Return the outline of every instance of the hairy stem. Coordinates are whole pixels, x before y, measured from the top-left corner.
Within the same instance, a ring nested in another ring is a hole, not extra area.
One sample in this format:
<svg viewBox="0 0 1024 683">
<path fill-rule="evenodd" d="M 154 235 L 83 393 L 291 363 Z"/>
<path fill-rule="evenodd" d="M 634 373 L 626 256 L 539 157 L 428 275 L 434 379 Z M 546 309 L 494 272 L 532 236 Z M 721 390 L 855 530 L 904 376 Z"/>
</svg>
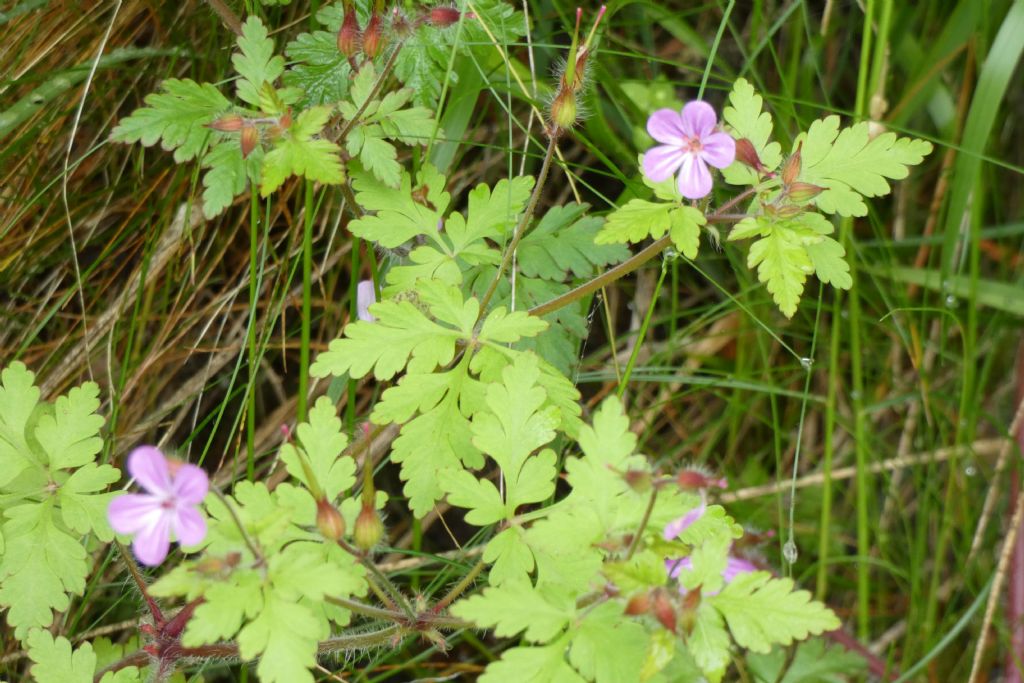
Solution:
<svg viewBox="0 0 1024 683">
<path fill-rule="evenodd" d="M 671 238 L 666 235 L 625 261 L 587 282 L 547 302 L 529 310 L 530 314 L 538 317 L 560 309 L 610 284 L 636 270 L 673 244 Z M 727 202 L 714 213 L 707 217 L 707 224 L 736 222 L 745 218 L 746 214 L 733 214 L 728 212 L 741 202 L 753 196 L 760 188 L 754 186 Z"/>
<path fill-rule="evenodd" d="M 358 123 L 360 118 L 368 106 L 376 97 L 393 68 L 397 60 L 397 57 L 404 45 L 404 40 L 397 43 L 386 63 L 385 63 L 370 92 L 354 114 L 352 118 L 348 120 L 343 128 L 340 132 L 336 141 L 339 145 L 343 144 L 352 130 Z"/>
<path fill-rule="evenodd" d="M 477 577 L 485 567 L 485 562 L 481 559 L 475 564 L 467 574 L 452 590 L 433 606 L 432 612 L 439 613 L 446 608 L 473 583 Z"/>
<path fill-rule="evenodd" d="M 516 227 L 512 241 L 506 249 L 503 259 L 489 287 L 481 301 L 478 319 L 484 316 L 488 306 L 500 282 L 513 259 L 518 245 L 525 235 L 528 224 L 535 210 L 545 183 L 556 148 L 557 136 L 551 135 L 537 180 L 525 211 Z"/>
<path fill-rule="evenodd" d="M 656 502 L 658 491 L 656 486 L 652 488 L 651 495 L 640 524 L 637 531 L 634 536 L 627 551 L 626 560 L 630 560 L 633 556 L 637 548 L 649 521 L 652 512 Z"/>
<path fill-rule="evenodd" d="M 258 546 L 253 540 L 248 533 L 230 502 L 222 491 L 218 488 L 211 485 L 209 490 L 219 499 L 228 512 L 239 531 L 245 544 L 253 555 L 256 561 L 258 566 L 265 566 L 266 560 Z"/>
</svg>

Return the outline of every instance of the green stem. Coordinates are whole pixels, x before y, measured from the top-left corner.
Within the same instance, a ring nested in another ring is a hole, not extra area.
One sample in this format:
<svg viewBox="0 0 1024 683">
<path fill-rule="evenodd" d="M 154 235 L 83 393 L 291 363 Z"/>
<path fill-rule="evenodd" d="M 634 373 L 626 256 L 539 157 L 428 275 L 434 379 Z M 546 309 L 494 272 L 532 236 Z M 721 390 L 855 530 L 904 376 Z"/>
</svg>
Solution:
<svg viewBox="0 0 1024 683">
<path fill-rule="evenodd" d="M 368 582 L 381 601 L 396 609 L 400 608 L 409 620 L 415 619 L 415 614 L 411 606 L 399 589 L 392 583 L 368 557 L 342 539 L 338 539 L 338 544 L 361 563 L 377 581 L 370 576 L 366 577 Z M 390 599 L 384 595 L 385 590 Z"/>
<path fill-rule="evenodd" d="M 398 55 L 404 45 L 404 40 L 396 44 L 395 48 L 382 68 L 381 72 L 370 92 L 350 120 L 348 120 L 343 128 L 340 132 L 336 141 L 341 146 L 358 123 L 360 118 L 370 103 L 374 101 L 376 97 L 393 68 L 397 60 Z"/>
<path fill-rule="evenodd" d="M 299 423 L 305 421 L 307 417 L 308 385 L 310 348 L 312 260 L 312 228 L 314 207 L 313 196 L 313 181 L 307 179 L 305 185 L 305 197 L 302 250 L 302 297 L 299 384 L 297 407 L 297 415 Z"/>
<path fill-rule="evenodd" d="M 651 299 L 640 328 L 627 365 L 617 389 L 616 394 L 620 399 L 623 395 L 637 361 L 641 347 L 645 338 L 665 278 L 668 270 L 668 260 L 663 260 L 660 274 L 652 294 Z"/>
<path fill-rule="evenodd" d="M 656 486 L 652 488 L 651 495 L 638 529 L 633 538 L 628 549 L 626 557 L 627 562 L 633 557 L 645 530 L 656 502 L 658 491 Z"/>
<path fill-rule="evenodd" d="M 266 560 L 258 546 L 248 533 L 237 514 L 233 506 L 221 490 L 211 485 L 209 490 L 218 498 L 228 512 L 234 523 L 239 530 L 242 538 L 247 547 L 253 555 L 256 562 L 257 566 L 265 566 Z"/>
<path fill-rule="evenodd" d="M 256 333 L 258 284 L 257 261 L 259 213 L 259 202 L 257 194 L 254 190 L 250 195 L 250 247 L 249 270 L 249 300 L 250 316 L 247 334 L 249 377 L 248 376 L 246 422 L 246 470 L 248 482 L 255 480 L 255 415 L 256 401 L 255 390 L 258 358 L 257 353 Z"/>
<path fill-rule="evenodd" d="M 518 245 L 526 234 L 528 224 L 535 210 L 545 183 L 556 148 L 557 136 L 551 135 L 537 180 L 525 211 L 515 229 L 512 241 L 506 249 L 503 259 L 489 287 L 481 301 L 478 319 L 485 315 L 487 307 L 511 262 L 514 257 Z"/>
<path fill-rule="evenodd" d="M 486 565 L 482 559 L 475 564 L 462 580 L 439 601 L 432 607 L 432 612 L 439 613 L 446 608 L 473 583 Z"/>
</svg>

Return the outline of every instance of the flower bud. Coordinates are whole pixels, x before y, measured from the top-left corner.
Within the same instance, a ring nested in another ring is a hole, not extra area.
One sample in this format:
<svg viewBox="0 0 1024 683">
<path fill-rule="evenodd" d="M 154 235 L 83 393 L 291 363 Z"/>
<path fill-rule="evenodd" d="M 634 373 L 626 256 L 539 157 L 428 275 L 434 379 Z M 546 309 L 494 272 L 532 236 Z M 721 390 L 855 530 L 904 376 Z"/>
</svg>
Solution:
<svg viewBox="0 0 1024 683">
<path fill-rule="evenodd" d="M 629 470 L 622 475 L 629 486 L 638 493 L 644 493 L 650 490 L 652 483 L 652 477 L 650 473 L 642 470 Z"/>
<path fill-rule="evenodd" d="M 358 52 L 360 45 L 360 29 L 355 10 L 346 10 L 342 24 L 337 35 L 337 45 L 339 52 L 347 58 L 351 58 Z"/>
<path fill-rule="evenodd" d="M 342 516 L 335 506 L 334 506 L 325 499 L 321 499 L 317 501 L 317 512 L 316 521 L 318 529 L 325 538 L 332 541 L 337 541 L 341 539 L 345 532 L 345 523 Z"/>
<path fill-rule="evenodd" d="M 804 212 L 804 207 L 800 205 L 788 204 L 776 209 L 775 215 L 782 218 L 791 218 L 799 215 Z"/>
<path fill-rule="evenodd" d="M 742 163 L 753 168 L 760 173 L 764 167 L 752 143 L 747 138 L 740 138 L 735 141 L 735 158 Z"/>
<path fill-rule="evenodd" d="M 374 12 L 371 17 L 363 35 L 362 49 L 365 56 L 371 60 L 377 57 L 380 53 L 383 46 L 382 23 L 380 15 Z"/>
<path fill-rule="evenodd" d="M 653 613 L 660 623 L 668 630 L 675 633 L 677 625 L 677 616 L 673 605 L 664 590 L 657 590 L 653 602 Z"/>
<path fill-rule="evenodd" d="M 823 192 L 825 188 L 813 184 L 802 182 L 794 182 L 788 186 L 788 197 L 793 201 L 799 203 L 804 203 L 814 198 Z"/>
<path fill-rule="evenodd" d="M 725 489 L 728 485 L 726 478 L 714 478 L 708 473 L 694 468 L 683 470 L 678 474 L 676 480 L 677 484 L 681 489 L 692 490 L 706 489 L 711 487 L 715 487 Z"/>
<path fill-rule="evenodd" d="M 554 125 L 555 129 L 568 129 L 575 125 L 578 114 L 577 106 L 574 93 L 569 89 L 563 88 L 556 97 L 551 105 L 550 112 L 551 120 Z"/>
<path fill-rule="evenodd" d="M 255 148 L 259 141 L 259 131 L 254 125 L 247 125 L 242 130 L 240 138 L 240 144 L 243 158 L 247 158 Z"/>
<path fill-rule="evenodd" d="M 651 606 L 651 602 L 649 593 L 640 593 L 631 598 L 627 605 L 624 613 L 631 616 L 643 614 L 649 611 Z"/>
<path fill-rule="evenodd" d="M 242 129 L 245 124 L 243 117 L 237 114 L 228 114 L 206 125 L 212 129 L 221 132 L 237 132 Z"/>
<path fill-rule="evenodd" d="M 369 552 L 382 538 L 384 531 L 383 524 L 376 510 L 371 506 L 363 505 L 361 511 L 356 520 L 353 536 L 356 546 L 365 552 Z"/>
<path fill-rule="evenodd" d="M 796 150 L 787 160 L 783 167 L 781 174 L 782 181 L 785 185 L 789 185 L 795 181 L 800 173 L 802 164 L 801 157 L 801 146 L 798 146 Z"/>
<path fill-rule="evenodd" d="M 430 9 L 427 15 L 427 22 L 436 27 L 443 28 L 449 27 L 457 23 L 460 19 L 461 13 L 457 8 L 448 6 L 437 6 Z"/>
</svg>

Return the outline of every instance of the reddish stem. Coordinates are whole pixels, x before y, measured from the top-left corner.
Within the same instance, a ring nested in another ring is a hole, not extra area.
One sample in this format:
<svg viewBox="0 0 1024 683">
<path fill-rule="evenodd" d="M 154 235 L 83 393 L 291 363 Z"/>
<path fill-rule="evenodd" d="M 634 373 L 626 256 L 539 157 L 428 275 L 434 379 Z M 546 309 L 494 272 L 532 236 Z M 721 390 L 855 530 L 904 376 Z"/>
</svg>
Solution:
<svg viewBox="0 0 1024 683">
<path fill-rule="evenodd" d="M 1024 683 L 1024 624 L 1024 527 L 1018 531 L 1011 557 L 1009 571 L 1009 581 L 1005 616 L 1010 634 L 1010 645 L 1005 656 L 1004 669 L 1006 683 Z M 1024 398 L 1024 341 L 1019 346 L 1017 362 L 1016 385 L 1016 405 L 1020 405 Z M 1011 481 L 1010 501 L 1018 500 L 1021 484 L 1021 464 L 1013 472 Z M 1024 428 L 1018 428 L 1015 436 L 1020 450 L 1024 453 Z M 1007 514 L 1012 517 L 1014 511 L 1012 505 L 1007 508 Z"/>
</svg>

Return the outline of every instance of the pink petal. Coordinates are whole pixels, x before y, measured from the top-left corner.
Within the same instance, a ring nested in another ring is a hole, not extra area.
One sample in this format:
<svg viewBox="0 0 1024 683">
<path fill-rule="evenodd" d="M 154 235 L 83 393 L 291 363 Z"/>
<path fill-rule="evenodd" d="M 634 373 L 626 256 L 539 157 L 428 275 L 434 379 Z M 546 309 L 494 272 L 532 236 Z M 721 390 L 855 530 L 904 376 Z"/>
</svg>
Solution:
<svg viewBox="0 0 1024 683">
<path fill-rule="evenodd" d="M 369 322 L 373 322 L 377 319 L 370 313 L 368 309 L 371 304 L 376 303 L 376 295 L 372 280 L 363 280 L 358 283 L 356 300 L 357 306 L 357 314 L 359 319 Z"/>
<path fill-rule="evenodd" d="M 680 113 L 668 108 L 658 110 L 649 117 L 647 124 L 647 129 L 652 138 L 661 143 L 679 146 L 685 144 L 684 135 Z"/>
<path fill-rule="evenodd" d="M 699 506 L 694 508 L 681 517 L 669 523 L 663 530 L 663 536 L 665 540 L 673 540 L 679 537 L 682 533 L 702 516 L 706 509 L 706 504 L 702 502 Z"/>
<path fill-rule="evenodd" d="M 185 506 L 178 509 L 173 520 L 173 524 L 175 536 L 181 545 L 190 546 L 198 544 L 205 538 L 207 527 L 205 520 L 198 510 L 190 506 Z"/>
<path fill-rule="evenodd" d="M 167 495 L 171 493 L 172 489 L 171 480 L 166 458 L 157 447 L 149 446 L 142 446 L 133 450 L 128 457 L 127 468 L 134 479 L 145 489 L 151 493 Z"/>
<path fill-rule="evenodd" d="M 722 577 L 726 583 L 730 582 L 740 574 L 757 571 L 757 567 L 747 560 L 730 555 L 727 560 L 727 564 L 722 573 Z"/>
<path fill-rule="evenodd" d="M 710 104 L 700 100 L 687 102 L 682 111 L 682 129 L 687 137 L 700 140 L 711 133 L 717 124 L 717 116 Z"/>
<path fill-rule="evenodd" d="M 173 515 L 163 514 L 156 519 L 154 524 L 139 532 L 134 539 L 132 546 L 136 558 L 143 564 L 149 566 L 158 566 L 166 557 L 170 546 L 169 533 Z"/>
<path fill-rule="evenodd" d="M 161 500 L 154 496 L 143 494 L 126 494 L 113 499 L 108 506 L 107 515 L 111 528 L 118 534 L 133 534 L 148 526 L 152 525 L 162 512 Z"/>
<path fill-rule="evenodd" d="M 692 570 L 693 566 L 691 557 L 687 557 L 683 558 L 666 559 L 665 564 L 666 570 L 671 578 L 677 578 L 682 570 Z M 681 588 L 681 592 L 685 591 Z"/>
<path fill-rule="evenodd" d="M 692 154 L 687 154 L 681 166 L 678 179 L 678 189 L 685 198 L 692 199 L 699 199 L 710 193 L 712 185 L 712 180 L 706 164 L 700 157 Z"/>
<path fill-rule="evenodd" d="M 728 166 L 735 160 L 735 141 L 729 134 L 722 132 L 716 132 L 707 136 L 702 139 L 702 150 L 700 154 L 705 161 L 712 166 L 720 169 Z"/>
<path fill-rule="evenodd" d="M 644 175 L 656 182 L 660 182 L 670 178 L 683 162 L 685 155 L 678 146 L 661 145 L 648 150 L 644 155 L 642 165 Z"/>
<path fill-rule="evenodd" d="M 181 464 L 175 475 L 173 483 L 173 495 L 176 500 L 183 503 L 195 505 L 201 503 L 207 494 L 209 486 L 208 476 L 202 468 L 191 464 Z"/>
</svg>

